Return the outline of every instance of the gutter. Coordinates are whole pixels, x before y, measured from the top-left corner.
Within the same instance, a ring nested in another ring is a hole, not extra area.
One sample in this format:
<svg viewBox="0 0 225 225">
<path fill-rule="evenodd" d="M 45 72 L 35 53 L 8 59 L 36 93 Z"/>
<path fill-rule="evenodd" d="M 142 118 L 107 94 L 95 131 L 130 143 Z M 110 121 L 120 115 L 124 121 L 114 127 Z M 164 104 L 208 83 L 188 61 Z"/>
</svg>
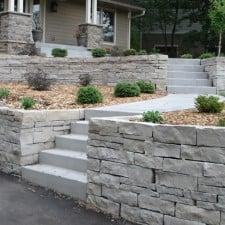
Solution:
<svg viewBox="0 0 225 225">
<path fill-rule="evenodd" d="M 134 19 L 137 18 L 142 17 L 146 14 L 146 10 L 143 10 L 142 13 L 134 16 L 130 15 L 130 19 Z"/>
</svg>

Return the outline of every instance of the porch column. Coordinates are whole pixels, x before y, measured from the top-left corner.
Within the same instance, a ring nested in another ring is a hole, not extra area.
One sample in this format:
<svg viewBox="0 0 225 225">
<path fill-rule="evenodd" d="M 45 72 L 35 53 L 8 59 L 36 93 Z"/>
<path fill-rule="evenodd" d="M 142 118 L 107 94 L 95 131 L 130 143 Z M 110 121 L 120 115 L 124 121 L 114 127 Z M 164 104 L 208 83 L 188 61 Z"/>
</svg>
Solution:
<svg viewBox="0 0 225 225">
<path fill-rule="evenodd" d="M 86 0 L 86 23 L 89 23 L 87 24 L 91 23 L 91 7 L 92 3 L 91 5 L 91 0 Z"/>
<path fill-rule="evenodd" d="M 17 10 L 19 13 L 23 13 L 24 9 L 24 0 L 18 0 L 18 6 Z"/>
<path fill-rule="evenodd" d="M 15 6 L 15 0 L 8 0 L 8 11 L 13 12 L 14 12 Z"/>
<path fill-rule="evenodd" d="M 97 24 L 97 0 L 92 0 L 92 22 L 93 24 Z"/>
</svg>

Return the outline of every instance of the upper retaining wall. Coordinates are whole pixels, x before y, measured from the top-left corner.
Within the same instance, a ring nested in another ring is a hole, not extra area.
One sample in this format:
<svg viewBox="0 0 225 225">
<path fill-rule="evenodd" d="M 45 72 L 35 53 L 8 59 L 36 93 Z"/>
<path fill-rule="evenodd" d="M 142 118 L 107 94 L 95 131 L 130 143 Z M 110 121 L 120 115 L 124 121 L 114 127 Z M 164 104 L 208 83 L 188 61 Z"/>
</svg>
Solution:
<svg viewBox="0 0 225 225">
<path fill-rule="evenodd" d="M 0 80 L 5 82 L 12 81 L 24 81 L 24 74 L 31 71 L 35 71 L 36 67 L 41 68 L 50 76 L 54 76 L 59 83 L 79 83 L 79 77 L 84 74 L 90 74 L 93 80 L 91 81 L 95 84 L 103 84 L 112 85 L 120 81 L 126 81 L 149 80 L 157 84 L 160 89 L 165 89 L 167 74 L 167 67 L 168 57 L 163 55 L 150 55 L 146 56 L 116 57 L 111 57 L 88 59 L 57 58 L 34 57 L 22 56 L 5 56 L 0 57 Z"/>
<path fill-rule="evenodd" d="M 225 57 L 213 57 L 215 58 L 206 59 L 202 60 L 201 63 L 205 68 L 205 71 L 208 72 L 209 76 L 209 77 L 212 81 L 213 82 L 213 86 L 217 87 L 217 93 L 219 93 L 225 91 Z"/>
<path fill-rule="evenodd" d="M 88 202 L 97 208 L 106 212 L 126 219 L 133 222 L 152 225 L 225 225 L 225 128 L 209 127 L 183 126 L 163 125 L 154 125 L 146 123 L 130 122 L 128 120 L 108 118 L 109 119 L 93 119 L 90 123 L 88 154 Z"/>
<path fill-rule="evenodd" d="M 53 148 L 56 135 L 66 134 L 70 132 L 71 123 L 84 118 L 84 110 L 53 110 L 33 111 L 17 110 L 6 108 L 0 108 L 0 170 L 9 173 L 11 172 L 20 173 L 21 166 L 26 165 L 33 164 L 38 162 L 38 154 L 41 150 Z"/>
</svg>

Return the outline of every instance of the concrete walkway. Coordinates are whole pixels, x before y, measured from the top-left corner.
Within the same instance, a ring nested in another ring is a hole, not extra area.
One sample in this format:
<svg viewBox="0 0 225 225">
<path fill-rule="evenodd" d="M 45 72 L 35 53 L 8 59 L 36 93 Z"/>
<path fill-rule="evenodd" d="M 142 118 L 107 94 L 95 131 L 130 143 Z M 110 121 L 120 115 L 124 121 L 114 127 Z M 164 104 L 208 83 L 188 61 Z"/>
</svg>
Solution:
<svg viewBox="0 0 225 225">
<path fill-rule="evenodd" d="M 85 118 L 88 119 L 92 117 L 110 116 L 135 115 L 143 113 L 145 111 L 152 111 L 152 110 L 156 111 L 165 112 L 181 110 L 186 109 L 194 108 L 194 104 L 196 96 L 198 95 L 190 94 L 170 94 L 166 96 L 161 98 L 150 100 L 138 102 L 110 106 L 92 109 L 87 109 L 85 114 Z"/>
<path fill-rule="evenodd" d="M 73 200 L 68 200 L 61 198 L 53 193 L 38 187 L 34 187 L 22 182 L 17 178 L 5 175 L 0 172 L 0 224 L 3 225 L 131 225 L 130 223 L 123 221 L 114 221 L 105 215 L 96 213 L 96 212 L 79 207 Z"/>
</svg>

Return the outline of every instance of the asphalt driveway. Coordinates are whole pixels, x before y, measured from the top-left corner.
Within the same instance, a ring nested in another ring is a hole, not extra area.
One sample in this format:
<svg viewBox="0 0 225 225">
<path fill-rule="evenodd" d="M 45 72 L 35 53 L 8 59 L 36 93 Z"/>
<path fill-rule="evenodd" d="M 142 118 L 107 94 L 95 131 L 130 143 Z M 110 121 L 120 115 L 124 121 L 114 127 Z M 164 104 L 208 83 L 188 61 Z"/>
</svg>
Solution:
<svg viewBox="0 0 225 225">
<path fill-rule="evenodd" d="M 28 184 L 22 181 L 18 178 L 10 176 L 0 173 L 0 224 L 3 225 L 132 225 L 124 221 L 116 221 L 112 219 L 105 215 L 97 213 L 91 210 L 87 210 L 84 208 L 80 207 L 77 203 L 70 199 L 66 199 L 54 193 L 39 187 L 35 187 Z"/>
</svg>

